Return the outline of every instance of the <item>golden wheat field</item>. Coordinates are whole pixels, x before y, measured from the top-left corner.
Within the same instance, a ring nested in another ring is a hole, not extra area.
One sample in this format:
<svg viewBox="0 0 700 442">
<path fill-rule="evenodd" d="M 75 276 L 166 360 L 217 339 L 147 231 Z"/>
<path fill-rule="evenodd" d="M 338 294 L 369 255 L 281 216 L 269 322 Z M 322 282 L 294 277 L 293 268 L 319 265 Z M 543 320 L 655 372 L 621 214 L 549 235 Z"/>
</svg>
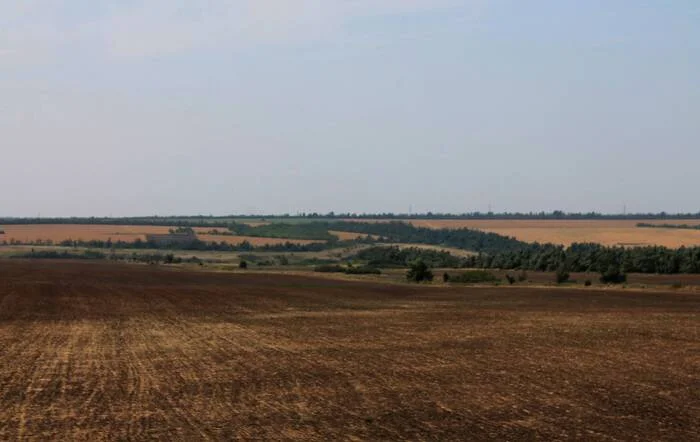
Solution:
<svg viewBox="0 0 700 442">
<path fill-rule="evenodd" d="M 354 240 L 359 238 L 363 238 L 367 236 L 360 233 L 353 232 L 337 231 L 329 230 L 329 233 L 336 236 L 341 240 Z M 373 235 L 369 235 L 374 238 L 377 236 Z"/>
<path fill-rule="evenodd" d="M 635 226 L 641 221 L 631 220 L 412 220 L 411 223 L 419 227 L 438 228 L 471 228 L 513 237 L 528 242 L 553 243 L 567 245 L 576 242 L 592 242 L 610 246 L 633 246 L 656 245 L 677 248 L 683 246 L 700 246 L 700 230 L 657 228 L 640 228 Z M 700 225 L 700 220 L 644 220 L 650 224 L 677 224 Z"/>
<path fill-rule="evenodd" d="M 133 241 L 137 239 L 145 240 L 145 234 L 159 234 L 168 233 L 170 227 L 164 226 L 140 226 L 118 225 L 91 225 L 59 224 L 53 225 L 47 224 L 45 225 L 13 225 L 3 226 L 4 234 L 0 236 L 0 241 L 8 241 L 31 242 L 51 240 L 55 243 L 69 239 L 76 240 L 101 240 L 105 241 L 111 238 L 114 241 Z"/>
<path fill-rule="evenodd" d="M 9 225 L 2 228 L 5 233 L 0 235 L 0 241 L 12 242 L 12 240 L 24 243 L 51 240 L 54 244 L 66 240 L 102 240 L 123 241 L 130 242 L 138 239 L 145 240 L 147 234 L 167 234 L 172 227 L 164 226 L 97 225 L 58 224 L 54 225 L 48 224 L 44 225 Z M 194 228 L 198 238 L 206 242 L 225 242 L 231 244 L 238 244 L 247 241 L 256 246 L 280 244 L 291 242 L 298 244 L 307 244 L 321 241 L 278 238 L 220 235 L 205 234 L 214 228 Z"/>
</svg>

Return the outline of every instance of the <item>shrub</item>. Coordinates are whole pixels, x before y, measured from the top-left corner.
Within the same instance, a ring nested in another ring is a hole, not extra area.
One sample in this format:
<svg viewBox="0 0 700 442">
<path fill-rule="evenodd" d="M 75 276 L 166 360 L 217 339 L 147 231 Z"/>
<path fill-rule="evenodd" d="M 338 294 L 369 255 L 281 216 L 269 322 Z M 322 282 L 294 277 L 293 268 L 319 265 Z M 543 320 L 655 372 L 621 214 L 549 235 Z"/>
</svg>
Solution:
<svg viewBox="0 0 700 442">
<path fill-rule="evenodd" d="M 336 264 L 338 261 L 335 259 L 321 259 L 314 257 L 312 258 L 303 259 L 299 261 L 298 260 L 298 264 L 302 266 L 318 266 L 330 264 Z"/>
<path fill-rule="evenodd" d="M 443 282 L 447 283 L 450 282 L 450 276 L 447 272 L 443 273 Z"/>
<path fill-rule="evenodd" d="M 518 276 L 518 280 L 519 282 L 523 282 L 527 281 L 528 277 L 527 272 L 523 270 L 523 271 L 520 272 Z"/>
<path fill-rule="evenodd" d="M 346 269 L 339 265 L 326 264 L 328 265 L 324 265 L 316 266 L 314 269 L 315 272 L 330 273 L 342 273 L 346 271 Z"/>
<path fill-rule="evenodd" d="M 98 251 L 88 250 L 81 253 L 74 253 L 66 251 L 61 252 L 53 250 L 47 251 L 35 251 L 33 248 L 30 253 L 26 253 L 18 255 L 13 255 L 12 258 L 33 259 L 66 259 L 95 260 L 107 259 L 107 255 Z"/>
<path fill-rule="evenodd" d="M 558 284 L 561 284 L 566 282 L 569 281 L 570 275 L 567 269 L 564 265 L 561 265 L 556 271 L 555 275 L 555 279 Z"/>
<path fill-rule="evenodd" d="M 509 274 L 505 274 L 507 275 L 505 277 L 509 284 L 512 285 L 516 282 L 516 278 Z"/>
<path fill-rule="evenodd" d="M 248 267 L 247 261 L 243 260 L 241 262 L 240 260 L 239 267 L 241 269 L 247 269 Z"/>
<path fill-rule="evenodd" d="M 588 287 L 592 285 L 592 281 L 589 279 L 587 279 L 584 283 L 585 286 Z"/>
<path fill-rule="evenodd" d="M 434 276 L 432 272 L 429 268 L 424 262 L 419 260 L 413 263 L 408 271 L 406 276 L 407 280 L 415 282 L 432 281 Z"/>
<path fill-rule="evenodd" d="M 382 273 L 380 269 L 374 267 L 368 266 L 362 266 L 358 267 L 348 267 L 345 271 L 346 274 L 372 274 L 379 275 Z"/>
<path fill-rule="evenodd" d="M 626 274 L 621 272 L 619 266 L 610 265 L 606 271 L 602 273 L 600 280 L 602 283 L 609 284 L 621 284 L 626 282 L 627 278 Z"/>
<path fill-rule="evenodd" d="M 498 277 L 492 273 L 487 271 L 481 270 L 474 270 L 461 273 L 457 275 L 448 275 L 451 282 L 460 283 L 479 283 L 496 282 L 498 281 Z"/>
<path fill-rule="evenodd" d="M 676 281 L 671 284 L 671 288 L 678 289 L 682 288 L 683 286 L 682 282 Z"/>
</svg>

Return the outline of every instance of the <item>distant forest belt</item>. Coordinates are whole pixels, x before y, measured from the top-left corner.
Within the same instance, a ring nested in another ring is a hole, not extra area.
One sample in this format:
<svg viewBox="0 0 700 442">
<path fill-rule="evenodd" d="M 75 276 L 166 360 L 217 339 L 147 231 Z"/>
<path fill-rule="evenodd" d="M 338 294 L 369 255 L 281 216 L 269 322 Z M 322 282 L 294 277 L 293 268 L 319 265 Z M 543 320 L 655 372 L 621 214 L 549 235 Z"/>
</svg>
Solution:
<svg viewBox="0 0 700 442">
<path fill-rule="evenodd" d="M 49 240 L 56 243 L 67 240 L 100 241 L 110 240 L 115 241 L 132 242 L 138 239 L 145 240 L 147 234 L 166 234 L 173 228 L 169 226 L 154 226 L 104 225 L 34 224 L 36 225 L 11 225 L 3 226 L 0 230 L 5 232 L 0 235 L 0 241 L 27 243 Z M 281 244 L 288 242 L 296 244 L 309 244 L 323 242 L 316 240 L 309 240 L 223 235 L 214 235 L 200 234 L 199 231 L 212 229 L 199 227 L 197 237 L 203 242 L 225 242 L 229 244 L 239 244 L 247 241 L 254 246 Z"/>
<path fill-rule="evenodd" d="M 691 227 L 675 229 L 663 226 L 669 222 L 663 219 L 644 221 L 646 229 L 639 229 L 637 220 L 613 220 L 609 219 L 595 220 L 451 220 L 417 219 L 406 221 L 416 226 L 437 229 L 448 229 L 467 228 L 480 230 L 514 238 L 525 242 L 554 243 L 568 246 L 574 243 L 592 242 L 610 246 L 641 246 L 656 245 L 673 248 L 696 246 L 700 245 L 700 219 L 675 220 L 681 225 L 698 226 L 698 230 Z M 372 220 L 383 224 L 391 220 Z M 358 222 L 359 220 L 348 219 L 347 221 Z"/>
<path fill-rule="evenodd" d="M 698 230 L 700 230 L 700 223 L 696 224 L 658 224 L 642 223 L 638 223 L 636 226 L 640 228 L 652 228 L 675 229 Z"/>
<path fill-rule="evenodd" d="M 224 242 L 228 244 L 236 245 L 245 242 L 247 242 L 254 246 L 274 245 L 279 244 L 289 243 L 305 245 L 308 244 L 323 243 L 326 241 L 320 240 L 307 240 L 301 239 L 279 238 L 245 236 L 229 235 L 219 235 L 199 234 L 198 232 L 197 237 L 198 239 L 207 243 L 214 242 Z"/>
</svg>

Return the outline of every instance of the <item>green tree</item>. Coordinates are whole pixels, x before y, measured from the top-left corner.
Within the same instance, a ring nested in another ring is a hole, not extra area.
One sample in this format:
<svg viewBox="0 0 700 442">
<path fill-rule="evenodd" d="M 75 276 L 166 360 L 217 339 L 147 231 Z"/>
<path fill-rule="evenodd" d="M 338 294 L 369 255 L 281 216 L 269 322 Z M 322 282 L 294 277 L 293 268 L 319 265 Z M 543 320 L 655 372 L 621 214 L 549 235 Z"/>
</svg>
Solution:
<svg viewBox="0 0 700 442">
<path fill-rule="evenodd" d="M 569 281 L 570 275 L 567 268 L 564 264 L 561 264 L 557 269 L 555 275 L 556 282 L 559 284 L 565 283 L 565 282 Z"/>
<path fill-rule="evenodd" d="M 409 270 L 406 276 L 407 280 L 414 282 L 432 281 L 434 276 L 432 272 L 425 262 L 418 260 L 411 265 Z"/>
<path fill-rule="evenodd" d="M 602 283 L 611 284 L 620 284 L 626 282 L 627 278 L 626 274 L 621 271 L 619 265 L 611 264 L 602 274 L 600 280 Z"/>
<path fill-rule="evenodd" d="M 523 270 L 519 273 L 518 277 L 518 281 L 521 282 L 526 282 L 528 278 L 527 272 L 524 270 Z"/>
</svg>

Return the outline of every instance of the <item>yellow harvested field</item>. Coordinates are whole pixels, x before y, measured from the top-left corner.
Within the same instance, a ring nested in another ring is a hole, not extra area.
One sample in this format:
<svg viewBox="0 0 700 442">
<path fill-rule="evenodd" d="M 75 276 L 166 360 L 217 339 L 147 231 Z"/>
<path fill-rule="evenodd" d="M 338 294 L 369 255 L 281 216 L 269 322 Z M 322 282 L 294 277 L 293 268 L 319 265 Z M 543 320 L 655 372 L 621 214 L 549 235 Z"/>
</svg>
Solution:
<svg viewBox="0 0 700 442">
<path fill-rule="evenodd" d="M 55 243 L 70 239 L 88 241 L 92 240 L 133 241 L 137 239 L 145 240 L 147 234 L 167 234 L 173 227 L 163 226 L 138 226 L 104 225 L 82 225 L 64 224 L 50 225 L 10 225 L 1 227 L 5 234 L 0 234 L 0 242 L 5 241 L 9 243 L 13 240 L 24 243 L 50 240 Z M 324 241 L 277 238 L 267 238 L 243 236 L 211 235 L 202 233 L 214 230 L 213 228 L 194 228 L 198 238 L 206 242 L 225 242 L 231 244 L 238 244 L 247 241 L 254 245 L 271 245 L 289 242 L 297 244 L 307 244 Z M 218 231 L 226 231 L 219 227 Z"/>
<path fill-rule="evenodd" d="M 319 240 L 307 240 L 283 238 L 258 237 L 244 236 L 218 235 L 198 234 L 197 237 L 204 242 L 218 242 L 216 243 L 224 242 L 230 244 L 236 245 L 246 241 L 255 246 L 283 244 L 288 242 L 296 244 L 308 244 L 324 242 Z"/>
<path fill-rule="evenodd" d="M 91 225 L 59 224 L 53 225 L 47 224 L 45 225 L 9 225 L 1 227 L 5 234 L 0 234 L 0 241 L 9 241 L 31 242 L 51 240 L 55 243 L 69 239 L 87 241 L 92 240 L 133 241 L 138 238 L 145 240 L 145 234 L 168 233 L 170 227 L 164 226 Z"/>
<path fill-rule="evenodd" d="M 632 220 L 411 220 L 412 225 L 431 228 L 470 228 L 491 232 L 529 242 L 552 243 L 568 245 L 575 242 L 592 242 L 610 246 L 634 246 L 657 245 L 675 248 L 683 246 L 700 246 L 700 230 L 657 228 L 640 228 L 635 226 L 640 222 L 652 224 L 677 224 L 700 225 L 700 220 L 646 220 L 642 221 Z"/>
<path fill-rule="evenodd" d="M 682 225 L 680 224 L 695 225 L 700 225 L 700 220 L 696 219 L 692 220 L 646 220 L 642 221 L 636 220 L 415 220 L 409 221 L 414 225 L 422 227 L 437 228 L 460 228 L 464 227 L 482 229 L 538 228 L 559 229 L 572 229 L 593 228 L 597 229 L 618 228 L 636 228 L 637 223 L 643 223 L 659 225 L 665 224 Z"/>
<path fill-rule="evenodd" d="M 574 229 L 560 228 L 516 228 L 488 229 L 484 230 L 508 236 L 512 236 L 520 240 L 528 242 L 548 242 L 567 245 L 576 242 L 590 242 L 613 246 L 637 246 L 656 245 L 677 248 L 683 246 L 700 246 L 700 231 L 696 230 L 640 228 L 594 228 L 596 227 Z"/>
<path fill-rule="evenodd" d="M 223 232 L 228 232 L 228 229 L 220 227 L 195 227 L 193 228 L 192 228 L 199 237 L 199 235 L 210 234 L 208 233 L 214 231 Z"/>
<path fill-rule="evenodd" d="M 354 232 L 334 231 L 330 230 L 329 233 L 336 236 L 341 240 L 354 240 L 358 238 L 364 238 L 368 235 L 366 235 L 359 233 Z M 373 238 L 377 237 L 374 235 L 369 235 Z"/>
</svg>

